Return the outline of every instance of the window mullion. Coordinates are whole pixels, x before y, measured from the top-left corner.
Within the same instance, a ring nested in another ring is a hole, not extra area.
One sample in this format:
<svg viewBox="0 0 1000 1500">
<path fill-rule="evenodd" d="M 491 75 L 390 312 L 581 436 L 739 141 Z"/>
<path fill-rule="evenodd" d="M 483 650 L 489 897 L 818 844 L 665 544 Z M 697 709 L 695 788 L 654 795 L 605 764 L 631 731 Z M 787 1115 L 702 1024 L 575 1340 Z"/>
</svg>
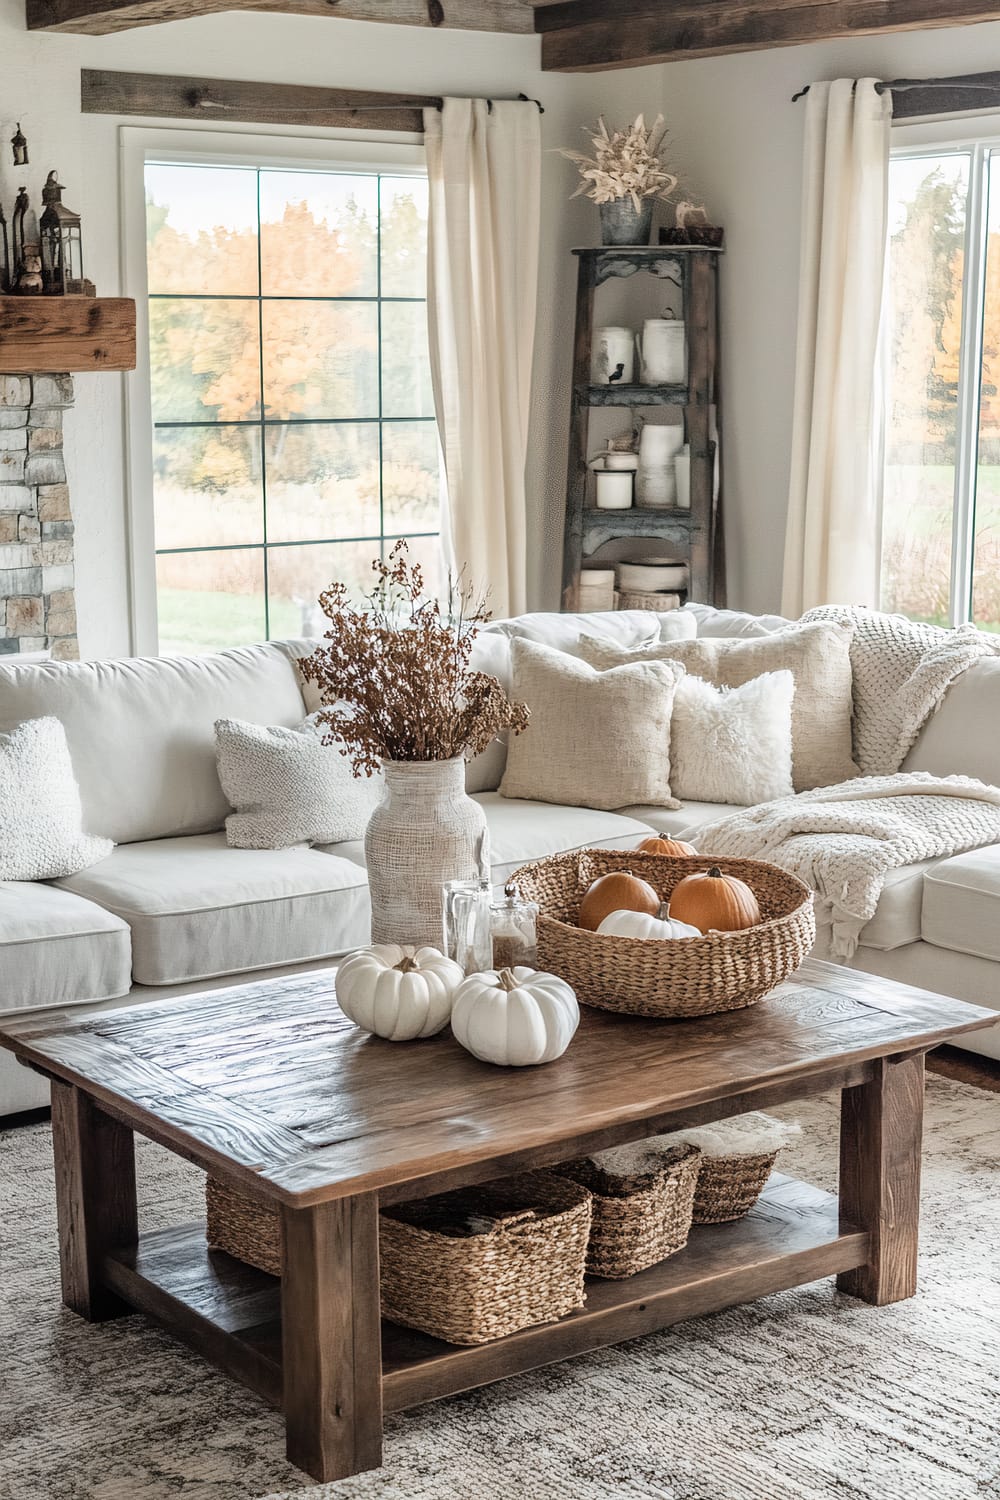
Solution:
<svg viewBox="0 0 1000 1500">
<path fill-rule="evenodd" d="M 950 623 L 954 626 L 969 622 L 972 612 L 973 562 L 983 350 L 988 233 L 989 155 L 987 147 L 978 145 L 972 156 L 966 216 L 961 340 L 956 415 L 956 444 L 950 597 Z"/>
</svg>

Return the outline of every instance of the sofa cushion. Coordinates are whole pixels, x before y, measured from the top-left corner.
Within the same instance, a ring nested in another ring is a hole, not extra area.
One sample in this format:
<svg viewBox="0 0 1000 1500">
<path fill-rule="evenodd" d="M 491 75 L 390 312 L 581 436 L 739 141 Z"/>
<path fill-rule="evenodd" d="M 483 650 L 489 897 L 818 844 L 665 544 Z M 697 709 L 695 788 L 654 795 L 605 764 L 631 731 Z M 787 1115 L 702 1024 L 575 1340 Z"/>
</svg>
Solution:
<svg viewBox="0 0 1000 1500">
<path fill-rule="evenodd" d="M 631 850 L 652 831 L 649 824 L 621 813 L 501 797 L 498 793 L 485 793 L 475 797 L 485 811 L 490 833 L 493 877 L 497 884 L 503 884 L 519 866 L 552 854 L 559 854 L 590 847 Z"/>
<path fill-rule="evenodd" d="M 922 771 L 941 776 L 956 774 L 969 776 L 993 785 L 1000 785 L 1000 658 L 986 658 L 975 663 L 952 683 L 938 708 L 925 725 L 902 764 L 903 772 Z"/>
<path fill-rule="evenodd" d="M 140 984 L 165 985 L 328 957 L 368 942 L 370 912 L 366 872 L 353 862 L 307 848 L 267 851 L 229 849 L 222 833 L 122 845 L 98 866 L 59 882 L 60 886 L 92 901 L 125 920 L 132 931 L 133 975 Z"/>
<path fill-rule="evenodd" d="M 679 838 L 697 845 L 697 832 L 699 828 L 738 811 L 736 806 L 721 803 L 688 801 L 683 803 L 679 809 L 670 809 L 642 804 L 620 809 L 620 814 L 647 824 L 656 832 L 674 838 Z"/>
<path fill-rule="evenodd" d="M 131 955 L 129 927 L 122 919 L 73 893 L 48 884 L 28 882 L 0 882 L 0 1011 L 14 1011 L 103 1000 L 126 995 L 131 985 Z"/>
<path fill-rule="evenodd" d="M 924 860 L 903 867 L 889 870 L 886 875 L 881 895 L 874 915 L 861 931 L 858 943 L 870 948 L 889 952 L 919 940 L 922 932 L 922 908 L 926 875 L 940 864 L 941 860 Z"/>
<path fill-rule="evenodd" d="M 758 638 L 786 628 L 796 622 L 778 615 L 755 615 L 750 613 L 691 602 L 683 606 L 681 613 L 691 613 L 696 620 L 696 632 L 699 637 L 743 637 Z"/>
<path fill-rule="evenodd" d="M 483 634 L 500 634 L 513 639 L 524 639 L 572 654 L 576 653 L 577 644 L 581 635 L 591 635 L 606 639 L 624 648 L 631 648 L 660 639 L 659 617 L 655 612 L 636 610 L 588 612 L 542 612 L 525 614 L 511 619 L 492 622 L 484 630 Z"/>
<path fill-rule="evenodd" d="M 924 879 L 922 913 L 922 934 L 924 941 L 938 947 L 1000 962 L 1000 845 L 992 845 L 937 862 Z"/>
<path fill-rule="evenodd" d="M 124 843 L 219 829 L 229 809 L 218 779 L 215 762 L 214 721 L 223 717 L 290 727 L 302 722 L 305 707 L 289 651 L 279 642 L 188 658 L 170 657 L 87 662 L 52 662 L 31 666 L 0 664 L 0 733 L 28 719 L 54 715 L 63 723 L 81 796 L 84 824 L 88 832 Z"/>
</svg>

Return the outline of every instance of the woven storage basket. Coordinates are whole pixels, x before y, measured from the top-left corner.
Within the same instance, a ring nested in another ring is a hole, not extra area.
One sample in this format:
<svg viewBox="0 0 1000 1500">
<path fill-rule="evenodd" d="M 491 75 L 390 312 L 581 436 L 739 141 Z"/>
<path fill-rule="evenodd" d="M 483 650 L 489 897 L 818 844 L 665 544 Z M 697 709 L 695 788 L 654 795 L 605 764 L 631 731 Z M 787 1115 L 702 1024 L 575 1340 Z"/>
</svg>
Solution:
<svg viewBox="0 0 1000 1500">
<path fill-rule="evenodd" d="M 550 1173 L 533 1172 L 395 1207 L 382 1213 L 380 1220 L 382 1307 L 384 1317 L 455 1344 L 477 1345 L 562 1316 L 584 1305 L 584 1274 L 591 1219 L 590 1193 L 581 1185 Z"/>
<path fill-rule="evenodd" d="M 754 1206 L 767 1182 L 779 1154 L 779 1149 L 769 1153 L 717 1157 L 701 1156 L 693 1207 L 693 1223 L 708 1224 L 727 1222 L 744 1217 Z"/>
<path fill-rule="evenodd" d="M 654 1138 L 650 1144 L 660 1148 L 676 1148 L 681 1145 L 695 1146 L 700 1152 L 697 1184 L 694 1197 L 693 1222 L 697 1224 L 723 1223 L 742 1218 L 752 1209 L 767 1182 L 779 1154 L 800 1131 L 799 1125 L 776 1119 L 762 1112 L 755 1112 L 701 1127 L 697 1127 Z"/>
<path fill-rule="evenodd" d="M 477 1345 L 535 1324 L 553 1320 L 584 1305 L 584 1276 L 591 1217 L 591 1194 L 580 1184 L 549 1173 L 534 1172 L 401 1205 L 382 1211 L 379 1222 L 382 1316 L 455 1344 Z M 274 1275 L 282 1275 L 283 1252 L 280 1212 L 208 1177 L 206 1188 L 208 1244 Z"/>
<path fill-rule="evenodd" d="M 773 865 L 757 861 L 696 856 L 678 857 L 593 849 L 548 858 L 521 868 L 513 876 L 524 898 L 538 902 L 538 967 L 559 975 L 573 986 L 579 1000 L 596 1008 L 651 1017 L 690 1017 L 746 1007 L 758 1001 L 799 966 L 813 945 L 816 934 L 812 894 L 802 882 Z M 755 893 L 763 916 L 760 924 L 739 932 L 713 932 L 699 938 L 663 940 L 630 939 L 587 931 L 576 925 L 580 901 L 593 880 L 610 871 L 629 871 L 649 882 L 665 902 L 682 877 L 715 866 L 745 881 Z"/>
<path fill-rule="evenodd" d="M 673 1255 L 686 1245 L 690 1231 L 700 1154 L 695 1146 L 681 1145 L 657 1153 L 654 1165 L 650 1156 L 630 1174 L 609 1171 L 598 1159 L 584 1158 L 560 1165 L 554 1170 L 587 1188 L 592 1195 L 592 1217 L 586 1264 L 587 1273 L 607 1279 L 624 1279 Z"/>
</svg>

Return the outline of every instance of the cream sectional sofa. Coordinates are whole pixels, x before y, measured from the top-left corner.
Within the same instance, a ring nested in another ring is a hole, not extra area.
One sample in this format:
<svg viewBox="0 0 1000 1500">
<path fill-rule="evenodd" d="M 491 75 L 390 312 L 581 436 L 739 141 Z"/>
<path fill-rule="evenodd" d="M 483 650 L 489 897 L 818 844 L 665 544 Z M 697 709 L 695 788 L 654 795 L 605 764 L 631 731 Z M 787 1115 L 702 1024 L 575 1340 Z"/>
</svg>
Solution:
<svg viewBox="0 0 1000 1500">
<path fill-rule="evenodd" d="M 0 733 L 29 718 L 53 714 L 64 723 L 82 796 L 87 830 L 116 840 L 111 856 L 73 877 L 45 883 L 0 882 L 0 1012 L 50 1014 L 71 1008 L 113 1006 L 323 965 L 368 938 L 369 904 L 362 843 L 263 852 L 228 849 L 222 827 L 228 809 L 215 770 L 213 724 L 220 716 L 291 727 L 307 712 L 294 662 L 307 643 L 285 642 L 240 648 L 203 657 L 0 666 Z M 856 958 L 857 967 L 1000 1008 L 1000 846 L 898 872 L 889 884 Z M 720 813 L 718 805 L 689 804 L 679 811 L 647 807 L 608 812 L 503 799 L 497 793 L 504 751 L 497 745 L 469 765 L 468 786 L 488 815 L 496 881 L 530 859 L 589 846 L 631 848 L 652 830 L 686 834 Z M 999 660 L 978 664 L 956 683 L 906 761 L 908 770 L 961 771 L 1000 783 L 1000 664 Z M 604 615 L 538 615 L 493 625 L 476 643 L 476 664 L 505 678 L 509 672 L 509 636 L 519 632 L 572 651 L 582 630 L 636 644 L 659 626 L 656 617 L 638 611 Z M 45 1083 L 1 1053 L 0 1115 L 45 1103 Z M 758 634 L 786 622 L 690 606 L 685 623 L 691 634 Z M 1000 1057 L 1000 1027 L 975 1039 L 976 1049 Z"/>
</svg>

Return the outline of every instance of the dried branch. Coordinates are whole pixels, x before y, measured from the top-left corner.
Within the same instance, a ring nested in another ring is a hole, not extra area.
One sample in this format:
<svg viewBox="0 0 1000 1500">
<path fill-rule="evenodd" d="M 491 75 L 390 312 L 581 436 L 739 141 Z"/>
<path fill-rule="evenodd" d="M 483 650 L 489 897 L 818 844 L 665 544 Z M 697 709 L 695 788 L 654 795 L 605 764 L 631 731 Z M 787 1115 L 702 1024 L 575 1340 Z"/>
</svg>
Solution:
<svg viewBox="0 0 1000 1500">
<path fill-rule="evenodd" d="M 476 596 L 463 578 L 450 579 L 447 609 L 426 594 L 421 566 L 411 562 L 405 541 L 396 542 L 387 560 L 372 561 L 376 582 L 359 607 L 351 606 L 347 586 L 337 582 L 321 594 L 319 603 L 330 623 L 322 646 L 300 664 L 305 677 L 318 685 L 324 706 L 319 719 L 330 730 L 323 743 L 344 745 L 356 776 L 375 773 L 384 761 L 436 761 L 478 755 L 505 729 L 519 734 L 528 724 L 528 707 L 511 702 L 498 678 L 470 669 L 472 647 L 480 626 L 490 619 L 484 598 Z"/>
</svg>

